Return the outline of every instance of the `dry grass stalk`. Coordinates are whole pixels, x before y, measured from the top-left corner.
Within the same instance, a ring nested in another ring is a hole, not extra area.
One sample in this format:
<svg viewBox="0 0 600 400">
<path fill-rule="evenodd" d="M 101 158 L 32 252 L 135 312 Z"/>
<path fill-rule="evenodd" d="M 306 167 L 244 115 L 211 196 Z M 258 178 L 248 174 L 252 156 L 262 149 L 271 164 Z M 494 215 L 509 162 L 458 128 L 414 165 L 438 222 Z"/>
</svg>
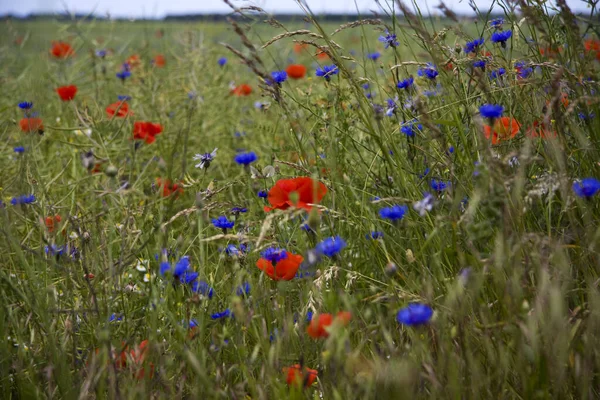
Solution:
<svg viewBox="0 0 600 400">
<path fill-rule="evenodd" d="M 364 20 L 359 20 L 341 25 L 340 27 L 333 32 L 332 32 L 330 36 L 333 36 L 338 33 L 346 29 L 353 28 L 364 25 L 383 25 L 387 30 L 391 29 L 384 23 L 379 19 L 362 19 Z"/>
<path fill-rule="evenodd" d="M 297 31 L 286 32 L 278 35 L 272 38 L 266 43 L 262 46 L 263 49 L 278 41 L 282 39 L 299 35 L 307 35 L 314 38 L 319 39 L 323 39 L 323 36 L 320 35 L 313 32 L 309 30 L 295 30 Z"/>
</svg>

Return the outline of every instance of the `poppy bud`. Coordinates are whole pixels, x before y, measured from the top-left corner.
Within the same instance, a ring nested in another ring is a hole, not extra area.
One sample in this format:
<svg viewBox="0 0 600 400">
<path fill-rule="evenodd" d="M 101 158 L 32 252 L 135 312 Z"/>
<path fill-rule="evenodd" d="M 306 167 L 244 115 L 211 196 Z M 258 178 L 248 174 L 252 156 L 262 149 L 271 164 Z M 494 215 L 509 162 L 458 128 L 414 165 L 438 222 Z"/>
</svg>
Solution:
<svg viewBox="0 0 600 400">
<path fill-rule="evenodd" d="M 392 276 L 396 274 L 398 269 L 396 264 L 392 262 L 390 262 L 386 265 L 385 270 L 385 272 L 387 276 Z"/>
<path fill-rule="evenodd" d="M 110 177 L 115 177 L 118 173 L 118 169 L 113 165 L 109 165 L 105 170 L 105 174 Z"/>
</svg>

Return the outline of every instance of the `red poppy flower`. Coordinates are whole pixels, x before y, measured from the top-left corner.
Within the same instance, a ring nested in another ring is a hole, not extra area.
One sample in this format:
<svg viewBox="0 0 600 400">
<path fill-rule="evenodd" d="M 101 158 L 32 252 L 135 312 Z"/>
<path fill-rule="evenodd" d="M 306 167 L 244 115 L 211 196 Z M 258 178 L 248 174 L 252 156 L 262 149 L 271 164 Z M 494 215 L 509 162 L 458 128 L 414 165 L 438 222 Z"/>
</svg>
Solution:
<svg viewBox="0 0 600 400">
<path fill-rule="evenodd" d="M 300 54 L 301 53 L 306 49 L 308 48 L 308 46 L 307 44 L 299 43 L 295 43 L 293 49 L 296 54 Z"/>
<path fill-rule="evenodd" d="M 305 77 L 307 70 L 305 66 L 300 64 L 292 64 L 287 67 L 286 71 L 288 76 L 292 79 L 300 79 Z"/>
<path fill-rule="evenodd" d="M 139 55 L 135 54 L 127 58 L 126 63 L 132 68 L 139 66 L 141 62 Z"/>
<path fill-rule="evenodd" d="M 57 42 L 52 42 L 52 46 L 50 52 L 55 58 L 59 58 L 62 59 L 67 58 L 74 55 L 74 51 L 70 44 L 65 42 L 59 41 Z"/>
<path fill-rule="evenodd" d="M 133 115 L 133 111 L 129 111 L 129 104 L 125 101 L 118 101 L 107 106 L 106 111 L 108 117 L 114 117 L 123 118 L 130 115 Z"/>
<path fill-rule="evenodd" d="M 325 52 L 321 50 L 320 50 L 316 53 L 316 57 L 319 59 L 326 60 L 324 59 L 329 59 L 329 55 Z"/>
<path fill-rule="evenodd" d="M 492 144 L 497 144 L 502 141 L 510 139 L 517 135 L 520 130 L 520 126 L 519 122 L 515 119 L 507 117 L 501 117 L 494 122 L 493 129 L 488 125 L 484 125 L 484 133 L 486 138 L 492 140 Z"/>
<path fill-rule="evenodd" d="M 94 165 L 94 166 L 90 171 L 91 174 L 97 174 L 102 172 L 102 168 L 103 162 L 96 162 Z"/>
<path fill-rule="evenodd" d="M 138 347 L 131 350 L 130 353 L 131 358 L 134 364 L 135 371 L 134 372 L 134 376 L 139 380 L 143 379 L 145 375 L 146 369 L 143 365 L 145 361 L 148 351 L 148 340 L 142 341 Z M 154 370 L 154 366 L 151 362 L 149 365 L 149 378 L 152 378 Z"/>
<path fill-rule="evenodd" d="M 542 121 L 534 121 L 533 126 L 528 129 L 526 133 L 528 137 L 533 138 L 540 138 L 544 139 L 557 136 L 556 132 L 550 128 Z"/>
<path fill-rule="evenodd" d="M 49 216 L 45 218 L 45 224 L 49 232 L 51 233 L 54 231 L 55 227 L 55 223 L 60 223 L 61 221 L 61 217 L 60 215 L 56 215 L 54 216 Z"/>
<path fill-rule="evenodd" d="M 293 386 L 291 385 L 309 387 L 314 383 L 317 378 L 318 374 L 318 370 L 311 369 L 306 367 L 302 368 L 299 363 L 294 365 L 290 367 L 283 368 L 283 372 L 286 376 L 286 381 L 288 385 Z"/>
<path fill-rule="evenodd" d="M 68 101 L 73 100 L 77 92 L 77 86 L 73 85 L 69 85 L 67 86 L 63 86 L 56 89 L 56 91 L 61 99 L 64 101 Z"/>
<path fill-rule="evenodd" d="M 156 183 L 159 188 L 162 188 L 162 197 L 168 197 L 174 194 L 176 198 L 184 192 L 183 187 L 178 183 L 171 182 L 169 179 L 156 178 Z"/>
<path fill-rule="evenodd" d="M 166 64 L 166 60 L 164 56 L 159 54 L 160 55 L 156 55 L 153 60 L 155 66 L 161 68 L 165 66 Z"/>
<path fill-rule="evenodd" d="M 340 324 L 344 326 L 350 322 L 352 316 L 350 312 L 339 312 L 335 318 L 330 314 L 321 314 L 313 318 L 307 328 L 307 334 L 313 338 L 325 338 L 329 336 L 328 327 L 335 323 Z"/>
<path fill-rule="evenodd" d="M 252 92 L 252 87 L 247 84 L 241 84 L 241 85 L 234 87 L 231 91 L 232 94 L 239 97 L 243 96 L 247 96 L 251 94 Z"/>
<path fill-rule="evenodd" d="M 589 39 L 585 41 L 584 42 L 584 47 L 586 51 L 587 52 L 593 54 L 596 58 L 596 59 L 600 61 L 600 41 L 596 39 Z"/>
<path fill-rule="evenodd" d="M 133 139 L 145 140 L 146 144 L 152 144 L 155 140 L 155 136 L 161 133 L 163 129 L 161 125 L 157 123 L 136 121 L 134 124 L 133 135 Z"/>
<path fill-rule="evenodd" d="M 453 63 L 449 62 L 444 65 L 444 69 L 449 70 L 447 71 L 452 71 L 454 67 Z"/>
<path fill-rule="evenodd" d="M 42 119 L 35 117 L 30 117 L 28 118 L 22 118 L 19 123 L 20 127 L 23 132 L 32 132 L 36 131 L 39 133 L 43 133 L 44 129 L 44 127 Z"/>
<path fill-rule="evenodd" d="M 300 255 L 298 255 L 287 252 L 287 258 L 281 260 L 274 265 L 270 260 L 260 258 L 255 265 L 274 281 L 284 280 L 288 281 L 294 278 L 298 269 L 304 258 Z"/>
<path fill-rule="evenodd" d="M 292 206 L 309 210 L 312 208 L 309 204 L 316 204 L 320 202 L 327 192 L 327 188 L 323 183 L 316 181 L 309 177 L 299 177 L 291 179 L 280 179 L 270 190 L 268 194 L 268 200 L 271 207 L 264 206 L 264 210 L 268 212 L 274 209 L 278 209 L 285 210 Z"/>
</svg>

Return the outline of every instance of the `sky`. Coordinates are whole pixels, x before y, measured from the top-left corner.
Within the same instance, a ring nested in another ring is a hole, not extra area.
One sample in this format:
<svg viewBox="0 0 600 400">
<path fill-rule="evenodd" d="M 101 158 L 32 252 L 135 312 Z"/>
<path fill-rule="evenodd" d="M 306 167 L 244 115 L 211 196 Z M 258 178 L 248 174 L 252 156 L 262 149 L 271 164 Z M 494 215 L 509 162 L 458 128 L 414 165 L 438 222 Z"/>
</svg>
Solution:
<svg viewBox="0 0 600 400">
<path fill-rule="evenodd" d="M 0 0 L 0 14 L 27 15 L 31 13 L 63 13 L 67 10 L 72 13 L 85 14 L 94 11 L 97 16 L 106 16 L 108 12 L 113 17 L 148 18 L 161 18 L 168 14 L 209 13 L 227 13 L 230 9 L 220 0 L 16 0 Z M 310 8 L 316 13 L 355 13 L 357 8 L 363 13 L 378 9 L 375 0 L 302 0 L 307 2 Z M 271 13 L 300 13 L 301 9 L 295 0 L 231 0 L 236 6 L 249 5 L 256 5 Z M 459 14 L 468 14 L 472 12 L 467 0 L 444 0 L 445 4 L 452 10 Z M 567 0 L 567 4 L 575 11 L 586 11 L 586 4 L 581 0 Z M 433 11 L 440 0 L 419 0 L 419 4 L 423 5 L 427 4 Z M 492 0 L 474 0 L 481 9 L 489 5 Z M 380 0 L 384 3 L 390 0 Z"/>
</svg>

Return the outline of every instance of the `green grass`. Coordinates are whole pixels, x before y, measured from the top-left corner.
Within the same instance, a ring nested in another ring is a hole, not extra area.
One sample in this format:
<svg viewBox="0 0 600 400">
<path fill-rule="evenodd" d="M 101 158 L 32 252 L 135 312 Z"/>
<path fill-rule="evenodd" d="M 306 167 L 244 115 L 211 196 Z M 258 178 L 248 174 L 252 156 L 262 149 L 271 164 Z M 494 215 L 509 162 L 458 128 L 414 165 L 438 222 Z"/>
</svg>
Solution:
<svg viewBox="0 0 600 400">
<path fill-rule="evenodd" d="M 484 13 L 477 22 L 416 18 L 390 19 L 385 23 L 398 34 L 400 46 L 385 50 L 378 40 L 384 25 L 349 26 L 332 36 L 338 27 L 328 23 L 285 26 L 290 31 L 307 28 L 322 38 L 297 35 L 260 48 L 285 29 L 264 24 L 257 15 L 240 24 L 242 38 L 229 25 L 150 22 L 4 22 L 0 39 L 0 113 L 0 197 L 6 205 L 0 209 L 0 388 L 2 398 L 322 398 L 326 399 L 447 398 L 592 399 L 600 396 L 599 196 L 582 200 L 571 190 L 574 180 L 599 176 L 600 114 L 597 95 L 598 61 L 582 44 L 598 29 L 583 16 L 574 30 L 567 10 L 555 15 L 538 7 L 529 9 L 539 20 L 506 15 L 505 29 L 514 29 L 506 50 L 491 41 Z M 255 266 L 262 250 L 273 245 L 307 257 L 319 241 L 337 234 L 348 243 L 338 256 L 305 266 L 311 276 L 274 282 Z M 278 179 L 309 175 L 329 188 L 317 212 L 293 210 L 265 212 L 257 191 L 270 189 Z M 501 104 L 521 125 L 516 137 L 494 146 L 484 135 L 480 104 Z M 272 89 L 221 44 L 227 43 L 253 61 L 244 40 L 256 46 L 255 70 L 262 75 L 284 68 L 293 60 L 308 67 L 308 77 Z M 172 263 L 187 254 L 194 269 L 215 291 L 210 300 L 158 273 L 166 254 Z M 312 339 L 306 332 L 306 311 L 317 314 L 350 311 L 353 317 L 347 327 L 335 326 L 327 339 Z M 427 325 L 408 326 L 397 323 L 396 312 L 413 301 L 428 304 L 436 313 Z M 491 56 L 484 73 L 472 72 L 472 58 L 454 49 L 481 35 Z M 298 363 L 318 371 L 318 382 L 305 389 L 288 387 L 282 368 Z M 32 101 L 45 126 L 44 135 L 19 131 L 20 101 Z M 151 145 L 131 140 L 134 120 L 162 123 L 163 131 Z M 274 166 L 272 177 L 259 176 L 233 162 L 238 148 L 257 153 L 256 171 Z M 313 40 L 332 49 L 332 61 L 316 59 L 314 47 L 295 55 L 293 40 Z M 231 207 L 246 207 L 226 237 L 210 220 L 230 213 Z M 124 94 L 134 115 L 124 119 L 107 117 L 104 109 Z M 51 40 L 68 40 L 76 55 L 66 60 L 51 59 Z M 395 204 L 409 206 L 405 217 L 395 224 L 379 217 L 379 209 Z M 125 83 L 114 77 L 121 64 L 134 53 L 142 60 Z M 556 137 L 531 139 L 526 132 L 545 117 Z M 181 182 L 182 194 L 163 197 L 155 178 Z M 437 85 L 417 76 L 418 62 L 438 65 Z M 421 217 L 412 207 L 429 190 L 436 200 L 432 210 Z M 335 63 L 341 71 L 328 82 L 314 75 L 316 66 Z M 80 89 L 72 102 L 61 102 L 54 88 L 73 83 Z M 192 156 L 219 148 L 209 169 L 197 169 Z M 372 106 L 397 95 L 398 110 L 389 117 Z M 252 85 L 250 97 L 230 96 L 230 82 Z M 146 359 L 137 366 L 129 351 L 148 339 Z M 532 76 L 518 80 L 514 61 L 535 64 Z M 401 133 L 402 124 L 415 118 L 423 127 L 413 138 Z M 82 165 L 82 155 L 92 149 L 99 173 L 91 173 Z M 224 247 L 248 243 L 250 250 L 242 257 L 227 256 Z M 412 75 L 418 88 L 410 96 L 395 83 Z M 12 197 L 34 193 L 35 204 L 11 206 Z M 429 186 L 431 177 L 452 183 L 445 191 L 435 192 Z M 164 54 L 167 66 L 158 69 L 149 62 L 156 54 Z M 56 214 L 62 217 L 51 233 L 43 221 Z M 213 320 L 210 315 L 230 308 L 235 317 Z M 45 248 L 65 245 L 66 255 L 52 256 Z M 238 297 L 235 289 L 247 281 L 251 295 Z M 552 59 L 539 53 L 547 45 L 559 50 Z M 507 72 L 501 79 L 490 79 L 489 72 L 503 67 Z M 366 239 L 371 230 L 384 232 L 381 240 Z M 93 55 L 98 49 L 112 50 L 104 60 Z M 376 63 L 365 56 L 377 50 L 383 54 Z M 306 217 L 315 234 L 300 229 Z M 221 69 L 216 61 L 226 55 L 229 62 Z M 194 318 L 199 326 L 191 331 L 186 323 Z M 24 154 L 13 153 L 14 146 L 25 146 Z M 578 113 L 595 114 L 596 118 L 580 119 Z"/>
</svg>

